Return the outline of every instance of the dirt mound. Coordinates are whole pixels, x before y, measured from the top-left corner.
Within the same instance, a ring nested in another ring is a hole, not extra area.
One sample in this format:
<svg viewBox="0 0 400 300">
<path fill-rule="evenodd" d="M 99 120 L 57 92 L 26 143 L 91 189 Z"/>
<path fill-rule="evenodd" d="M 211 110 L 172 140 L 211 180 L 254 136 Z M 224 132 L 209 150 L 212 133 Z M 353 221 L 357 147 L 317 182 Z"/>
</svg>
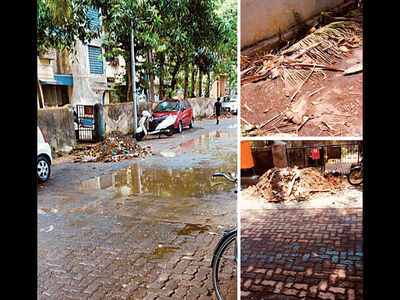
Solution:
<svg viewBox="0 0 400 300">
<path fill-rule="evenodd" d="M 308 168 L 300 169 L 296 168 L 274 168 L 269 170 L 260 177 L 257 184 L 248 188 L 247 191 L 270 202 L 277 202 L 294 200 L 299 201 L 304 201 L 310 199 L 311 196 L 316 193 L 323 192 L 336 193 L 337 190 L 341 188 L 341 179 L 330 175 L 325 177 L 316 168 Z"/>
<path fill-rule="evenodd" d="M 128 159 L 145 157 L 152 154 L 152 149 L 150 145 L 144 146 L 138 145 L 132 136 L 124 135 L 118 131 L 113 131 L 105 140 L 94 145 L 87 145 L 82 148 L 76 148 L 72 154 L 76 157 L 74 161 L 77 162 L 114 162 Z"/>
</svg>

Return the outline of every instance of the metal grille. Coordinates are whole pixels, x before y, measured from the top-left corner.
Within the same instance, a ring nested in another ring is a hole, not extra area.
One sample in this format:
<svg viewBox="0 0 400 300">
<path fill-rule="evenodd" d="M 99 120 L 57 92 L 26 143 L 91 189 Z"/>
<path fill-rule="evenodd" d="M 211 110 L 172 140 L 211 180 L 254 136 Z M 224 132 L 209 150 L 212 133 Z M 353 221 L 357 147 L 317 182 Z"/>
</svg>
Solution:
<svg viewBox="0 0 400 300">
<path fill-rule="evenodd" d="M 95 119 L 94 106 L 88 105 L 76 105 L 74 109 L 74 121 L 75 125 L 76 139 L 80 141 L 94 141 Z"/>
<path fill-rule="evenodd" d="M 286 154 L 289 168 L 296 166 L 300 168 L 310 167 L 314 167 L 318 169 L 322 172 L 335 172 L 343 174 L 348 173 L 353 163 L 360 163 L 362 152 L 362 146 L 361 142 L 354 142 L 354 143 L 330 145 L 307 146 L 297 147 L 290 147 L 286 148 Z M 313 159 L 312 152 L 313 148 L 319 148 L 319 159 Z"/>
</svg>

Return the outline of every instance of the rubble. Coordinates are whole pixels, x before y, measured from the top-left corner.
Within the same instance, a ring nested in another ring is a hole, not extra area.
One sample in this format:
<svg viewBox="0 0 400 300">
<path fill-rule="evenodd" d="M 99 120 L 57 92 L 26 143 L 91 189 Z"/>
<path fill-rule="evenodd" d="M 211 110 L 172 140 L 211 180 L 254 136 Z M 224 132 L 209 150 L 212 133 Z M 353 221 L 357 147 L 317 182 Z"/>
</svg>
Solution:
<svg viewBox="0 0 400 300">
<path fill-rule="evenodd" d="M 263 79 L 270 79 L 281 78 L 289 86 L 296 89 L 304 80 L 308 74 L 307 71 L 311 68 L 317 68 L 312 77 L 314 79 L 323 78 L 324 74 L 323 70 L 327 70 L 343 72 L 344 70 L 334 65 L 338 60 L 345 56 L 349 52 L 351 48 L 356 48 L 362 46 L 362 38 L 361 25 L 356 22 L 346 21 L 338 21 L 326 25 L 317 29 L 292 45 L 288 48 L 273 54 L 272 52 L 258 56 L 249 57 L 244 55 L 241 56 L 241 85 Z"/>
<path fill-rule="evenodd" d="M 72 153 L 75 157 L 74 162 L 116 162 L 128 159 L 137 158 L 141 158 L 152 155 L 152 149 L 150 145 L 142 146 L 137 143 L 132 136 L 124 135 L 118 131 L 114 131 L 100 143 L 92 145 L 86 145 L 82 147 L 76 147 Z"/>
<path fill-rule="evenodd" d="M 314 194 L 324 192 L 334 194 L 342 188 L 342 179 L 334 174 L 322 175 L 318 169 L 312 167 L 300 169 L 296 167 L 292 168 L 273 168 L 269 170 L 260 177 L 257 184 L 246 188 L 246 191 L 253 195 L 264 199 L 269 202 L 296 201 L 305 201 L 310 199 Z"/>
</svg>

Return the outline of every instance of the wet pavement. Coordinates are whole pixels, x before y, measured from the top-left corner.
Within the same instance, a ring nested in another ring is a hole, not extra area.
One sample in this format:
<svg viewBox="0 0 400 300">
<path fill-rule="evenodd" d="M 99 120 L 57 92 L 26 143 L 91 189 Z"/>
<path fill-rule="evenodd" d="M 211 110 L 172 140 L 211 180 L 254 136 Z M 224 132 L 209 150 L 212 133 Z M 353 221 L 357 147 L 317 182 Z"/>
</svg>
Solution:
<svg viewBox="0 0 400 300">
<path fill-rule="evenodd" d="M 208 124 L 191 135 L 189 130 L 182 136 L 177 136 L 170 140 L 162 139 L 150 139 L 156 154 L 149 158 L 117 164 L 116 171 L 111 165 L 93 164 L 64 164 L 56 167 L 53 182 L 38 189 L 38 230 L 37 287 L 38 299 L 214 299 L 210 265 L 213 251 L 224 230 L 236 227 L 236 196 L 233 185 L 222 180 L 209 181 L 211 176 L 216 171 L 237 172 L 236 152 L 237 142 L 236 119 L 223 121 L 219 128 Z M 86 170 L 79 172 L 73 177 L 74 170 L 81 167 Z M 62 185 L 63 175 L 66 180 Z"/>
</svg>

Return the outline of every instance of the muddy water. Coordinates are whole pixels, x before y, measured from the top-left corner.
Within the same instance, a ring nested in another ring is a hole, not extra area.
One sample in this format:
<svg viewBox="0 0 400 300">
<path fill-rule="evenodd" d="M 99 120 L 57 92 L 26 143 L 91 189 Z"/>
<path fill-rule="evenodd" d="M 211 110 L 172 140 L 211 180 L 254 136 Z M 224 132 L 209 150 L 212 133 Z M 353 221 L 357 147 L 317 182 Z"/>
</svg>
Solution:
<svg viewBox="0 0 400 300">
<path fill-rule="evenodd" d="M 188 232 L 200 224 L 209 223 L 216 224 L 235 223 L 236 209 L 236 201 L 235 186 L 222 178 L 211 179 L 211 175 L 215 172 L 236 172 L 237 168 L 236 139 L 236 127 L 226 131 L 215 131 L 190 140 L 162 153 L 164 156 L 152 157 L 133 164 L 116 172 L 97 177 L 80 183 L 74 187 L 83 194 L 76 195 L 55 208 L 41 208 L 39 213 L 46 213 L 50 211 L 60 213 L 84 213 L 90 215 L 116 216 L 121 219 L 133 221 L 166 222 L 186 223 Z"/>
</svg>

